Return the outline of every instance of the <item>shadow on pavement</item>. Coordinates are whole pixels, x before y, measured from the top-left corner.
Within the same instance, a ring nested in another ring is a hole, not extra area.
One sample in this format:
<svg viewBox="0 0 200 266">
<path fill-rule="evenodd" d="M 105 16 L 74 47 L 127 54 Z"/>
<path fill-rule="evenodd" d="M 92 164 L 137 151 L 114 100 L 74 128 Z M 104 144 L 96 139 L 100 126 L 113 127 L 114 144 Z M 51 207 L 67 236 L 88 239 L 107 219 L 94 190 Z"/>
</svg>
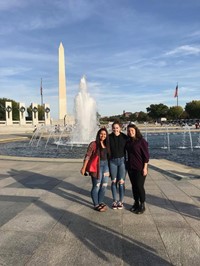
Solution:
<svg viewBox="0 0 200 266">
<path fill-rule="evenodd" d="M 183 172 L 181 172 L 174 170 L 170 170 L 170 172 L 166 170 L 161 169 L 152 165 L 149 165 L 149 169 L 155 170 L 156 171 L 168 177 L 173 178 L 177 180 L 188 179 L 199 179 L 200 177 L 199 175 L 192 174 Z"/>
<path fill-rule="evenodd" d="M 76 238 L 92 252 L 106 262 L 113 264 L 106 255 L 108 253 L 117 258 L 123 260 L 125 264 L 130 265 L 171 265 L 171 263 L 157 255 L 157 251 L 152 248 L 151 247 L 120 233 L 101 224 L 101 218 L 99 223 L 94 222 L 78 214 L 68 210 L 54 207 L 41 200 L 37 200 L 32 203 L 48 213 L 53 218 L 66 227 L 66 231 L 70 231 Z M 58 178 L 42 175 L 37 173 L 26 171 L 28 172 L 22 171 L 23 179 L 20 175 L 20 171 L 13 169 L 8 172 L 17 182 L 8 186 L 17 188 L 21 186 L 31 189 L 42 189 L 49 190 L 53 193 L 71 201 L 72 202 L 87 206 L 91 205 L 91 201 L 88 201 L 82 198 L 81 195 L 88 196 L 90 199 L 90 192 L 71 183 L 57 179 Z M 62 216 L 58 219 L 57 212 L 62 213 Z M 94 215 L 102 215 L 102 214 L 94 211 Z M 80 196 L 77 196 L 77 191 L 80 195 Z M 75 194 L 68 192 L 76 192 Z M 113 219 L 109 217 L 108 219 Z M 27 177 L 23 177 L 27 175 Z M 46 241 L 48 241 L 47 237 Z"/>
<path fill-rule="evenodd" d="M 62 217 L 59 222 L 66 226 L 66 230 L 68 230 L 81 242 L 92 252 L 106 262 L 113 264 L 106 255 L 106 252 L 124 261 L 128 265 L 171 265 L 170 263 L 156 254 L 156 250 L 152 249 L 151 247 L 124 235 L 105 226 L 99 223 L 94 222 L 75 213 L 63 209 L 64 213 Z M 52 207 L 45 203 L 38 200 L 35 204 L 39 207 L 53 216 L 56 209 Z M 97 213 L 101 216 L 103 214 Z"/>
</svg>

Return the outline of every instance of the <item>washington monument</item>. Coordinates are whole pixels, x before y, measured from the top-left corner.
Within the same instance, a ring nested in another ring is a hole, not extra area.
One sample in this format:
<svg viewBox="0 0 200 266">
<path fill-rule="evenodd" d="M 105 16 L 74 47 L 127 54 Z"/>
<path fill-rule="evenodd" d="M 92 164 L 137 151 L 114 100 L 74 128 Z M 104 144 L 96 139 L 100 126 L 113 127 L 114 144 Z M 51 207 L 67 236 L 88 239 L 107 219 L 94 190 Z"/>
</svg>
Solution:
<svg viewBox="0 0 200 266">
<path fill-rule="evenodd" d="M 59 119 L 62 119 L 62 121 L 67 113 L 67 103 L 66 88 L 66 84 L 65 67 L 65 63 L 64 48 L 61 41 L 59 48 Z"/>
</svg>

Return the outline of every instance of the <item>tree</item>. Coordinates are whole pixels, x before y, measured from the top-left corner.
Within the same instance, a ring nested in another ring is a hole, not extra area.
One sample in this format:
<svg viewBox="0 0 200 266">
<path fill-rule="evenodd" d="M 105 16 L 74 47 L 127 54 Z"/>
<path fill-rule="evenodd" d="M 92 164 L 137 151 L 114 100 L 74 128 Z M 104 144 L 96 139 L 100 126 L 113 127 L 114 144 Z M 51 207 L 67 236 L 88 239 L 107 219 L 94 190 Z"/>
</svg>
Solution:
<svg viewBox="0 0 200 266">
<path fill-rule="evenodd" d="M 200 118 L 200 101 L 194 100 L 191 102 L 187 103 L 185 107 L 185 111 L 188 113 L 190 118 Z"/>
<path fill-rule="evenodd" d="M 173 106 L 169 108 L 167 115 L 169 119 L 176 119 L 180 118 L 180 117 L 183 112 L 183 108 L 180 106 Z"/>
<path fill-rule="evenodd" d="M 129 117 L 129 120 L 134 122 L 135 121 L 137 120 L 137 116 L 136 113 L 132 113 Z"/>
<path fill-rule="evenodd" d="M 19 103 L 18 103 L 15 101 L 10 99 L 4 98 L 0 98 L 0 120 L 5 120 L 6 118 L 5 104 L 6 100 L 8 102 L 12 102 L 12 119 L 15 120 L 19 120 Z"/>
<path fill-rule="evenodd" d="M 187 112 L 185 111 L 183 111 L 180 116 L 179 118 L 182 119 L 189 119 L 189 116 Z"/>
<path fill-rule="evenodd" d="M 118 121 L 122 120 L 120 119 L 121 117 L 121 115 L 114 115 L 116 116 L 111 116 L 110 119 L 111 122 Z"/>
<path fill-rule="evenodd" d="M 160 103 L 161 104 L 151 104 L 150 107 L 145 108 L 147 109 L 147 114 L 148 112 L 149 117 L 151 117 L 151 118 L 156 120 L 162 117 L 166 117 L 167 113 L 169 109 L 168 106 L 165 105 Z"/>
<path fill-rule="evenodd" d="M 137 121 L 138 120 L 140 122 L 144 122 L 148 121 L 148 117 L 147 113 L 140 111 L 138 115 Z"/>
<path fill-rule="evenodd" d="M 38 110 L 38 120 L 44 120 L 44 106 L 40 105 L 39 104 L 37 108 Z M 32 120 L 32 111 L 31 104 L 27 109 L 28 116 L 28 120 Z"/>
</svg>

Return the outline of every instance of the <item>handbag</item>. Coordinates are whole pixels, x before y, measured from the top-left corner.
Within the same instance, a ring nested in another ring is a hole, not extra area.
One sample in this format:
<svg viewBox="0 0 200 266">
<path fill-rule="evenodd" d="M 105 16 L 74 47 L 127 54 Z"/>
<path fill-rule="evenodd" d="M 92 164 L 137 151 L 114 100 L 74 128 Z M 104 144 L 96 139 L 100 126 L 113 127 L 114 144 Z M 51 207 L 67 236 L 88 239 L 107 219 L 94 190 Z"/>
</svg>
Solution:
<svg viewBox="0 0 200 266">
<path fill-rule="evenodd" d="M 92 172 L 96 173 L 97 172 L 97 168 L 99 157 L 98 155 L 94 155 L 92 156 L 91 156 L 86 167 L 86 171 L 88 172 Z"/>
</svg>

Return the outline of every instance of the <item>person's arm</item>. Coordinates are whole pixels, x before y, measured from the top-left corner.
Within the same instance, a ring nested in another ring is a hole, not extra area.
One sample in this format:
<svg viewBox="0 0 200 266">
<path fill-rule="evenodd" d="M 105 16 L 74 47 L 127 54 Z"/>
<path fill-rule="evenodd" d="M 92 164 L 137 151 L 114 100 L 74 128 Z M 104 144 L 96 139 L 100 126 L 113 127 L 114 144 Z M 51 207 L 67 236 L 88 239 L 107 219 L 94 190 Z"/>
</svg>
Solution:
<svg viewBox="0 0 200 266">
<path fill-rule="evenodd" d="M 84 160 L 83 165 L 80 171 L 82 175 L 84 175 L 86 171 L 86 169 L 89 159 L 85 159 L 87 160 Z"/>
<path fill-rule="evenodd" d="M 87 165 L 90 158 L 92 154 L 94 149 L 95 149 L 95 142 L 91 142 L 88 147 L 87 152 L 84 159 L 82 168 L 81 168 L 80 172 L 83 176 L 85 174 Z"/>
<path fill-rule="evenodd" d="M 143 176 L 146 176 L 148 173 L 148 168 L 149 156 L 148 143 L 144 138 L 143 140 L 143 145 L 142 143 L 143 148 L 142 149 L 144 161 L 143 174 Z"/>
<path fill-rule="evenodd" d="M 148 163 L 144 163 L 143 172 L 143 176 L 146 176 L 148 173 Z"/>
</svg>

